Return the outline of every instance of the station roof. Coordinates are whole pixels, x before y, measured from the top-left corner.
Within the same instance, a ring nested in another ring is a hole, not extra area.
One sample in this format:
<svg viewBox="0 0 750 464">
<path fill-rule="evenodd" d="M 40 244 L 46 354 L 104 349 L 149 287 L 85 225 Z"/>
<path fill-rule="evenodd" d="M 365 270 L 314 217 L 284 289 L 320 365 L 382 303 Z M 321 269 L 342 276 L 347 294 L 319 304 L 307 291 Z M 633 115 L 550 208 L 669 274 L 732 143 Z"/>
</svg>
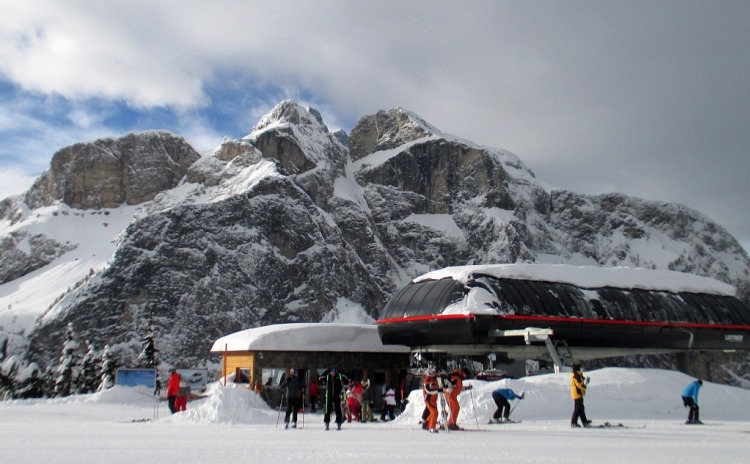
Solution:
<svg viewBox="0 0 750 464">
<path fill-rule="evenodd" d="M 214 342 L 211 352 L 218 353 L 226 351 L 287 351 L 310 352 L 362 352 L 385 353 L 406 353 L 410 351 L 409 347 L 398 345 L 385 345 L 381 342 L 376 325 L 362 324 L 318 323 L 291 323 L 265 326 L 243 330 L 220 338 Z"/>
</svg>

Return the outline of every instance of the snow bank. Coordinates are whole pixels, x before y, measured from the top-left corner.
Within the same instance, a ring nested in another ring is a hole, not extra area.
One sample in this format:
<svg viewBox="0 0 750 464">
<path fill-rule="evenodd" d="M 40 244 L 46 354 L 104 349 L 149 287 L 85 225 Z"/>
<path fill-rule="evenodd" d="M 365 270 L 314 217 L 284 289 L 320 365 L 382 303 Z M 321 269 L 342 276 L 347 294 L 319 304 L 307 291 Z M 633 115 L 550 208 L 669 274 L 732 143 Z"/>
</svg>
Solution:
<svg viewBox="0 0 750 464">
<path fill-rule="evenodd" d="M 652 369 L 607 368 L 583 373 L 591 378 L 585 402 L 588 417 L 599 422 L 603 421 L 684 419 L 688 414 L 681 401 L 681 393 L 684 387 L 694 379 L 680 372 Z M 493 390 L 499 388 L 510 388 L 518 393 L 525 392 L 525 400 L 518 402 L 512 418 L 525 420 L 551 421 L 569 418 L 572 412 L 572 401 L 570 395 L 570 372 L 488 382 L 473 380 L 466 381 L 475 388 L 460 395 L 461 412 L 458 423 L 467 426 L 477 421 L 481 425 L 486 424 L 496 408 L 491 396 Z M 707 420 L 748 420 L 750 416 L 750 391 L 738 388 L 704 381 L 699 398 L 701 417 Z M 401 423 L 418 423 L 424 407 L 421 391 L 413 391 L 409 398 L 409 404 L 403 414 L 396 419 Z"/>
</svg>

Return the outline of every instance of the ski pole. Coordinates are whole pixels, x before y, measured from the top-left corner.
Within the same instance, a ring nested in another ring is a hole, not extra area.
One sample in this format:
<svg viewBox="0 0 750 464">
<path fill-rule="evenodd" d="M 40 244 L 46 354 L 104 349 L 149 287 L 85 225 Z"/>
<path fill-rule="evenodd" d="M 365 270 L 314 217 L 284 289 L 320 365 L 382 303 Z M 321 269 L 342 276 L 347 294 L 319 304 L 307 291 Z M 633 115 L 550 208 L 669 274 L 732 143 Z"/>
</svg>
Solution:
<svg viewBox="0 0 750 464">
<path fill-rule="evenodd" d="M 520 402 L 521 400 L 519 399 L 513 406 L 510 411 L 508 415 L 509 418 L 511 414 L 512 414 L 515 409 Z M 522 396 L 526 395 L 525 394 L 524 390 L 523 392 L 522 390 Z"/>
<path fill-rule="evenodd" d="M 480 429 L 477 416 L 476 414 L 475 405 L 473 394 L 473 388 L 470 388 L 469 390 L 470 392 L 472 408 L 473 413 L 477 427 L 478 431 Z"/>
<path fill-rule="evenodd" d="M 286 391 L 284 390 L 281 395 L 280 400 L 278 412 L 277 416 L 276 427 L 277 429 L 279 421 L 281 409 Z"/>
</svg>

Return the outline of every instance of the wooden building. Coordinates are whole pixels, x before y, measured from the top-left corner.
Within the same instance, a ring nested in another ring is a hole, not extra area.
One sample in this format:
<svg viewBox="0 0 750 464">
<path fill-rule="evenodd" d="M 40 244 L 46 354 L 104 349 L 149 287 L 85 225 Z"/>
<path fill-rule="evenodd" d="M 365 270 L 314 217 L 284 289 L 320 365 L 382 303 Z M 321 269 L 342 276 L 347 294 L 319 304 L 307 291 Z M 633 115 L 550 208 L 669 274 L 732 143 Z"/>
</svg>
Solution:
<svg viewBox="0 0 750 464">
<path fill-rule="evenodd" d="M 330 367 L 335 366 L 353 380 L 369 379 L 377 393 L 383 385 L 396 386 L 409 365 L 410 348 L 399 345 L 382 345 L 376 325 L 325 323 L 292 323 L 267 326 L 245 330 L 222 337 L 215 342 L 210 352 L 222 356 L 221 376 L 227 376 L 236 382 L 249 383 L 258 391 L 262 390 L 273 404 L 279 395 L 279 385 L 290 368 L 297 369 L 308 385 L 314 381 Z"/>
</svg>

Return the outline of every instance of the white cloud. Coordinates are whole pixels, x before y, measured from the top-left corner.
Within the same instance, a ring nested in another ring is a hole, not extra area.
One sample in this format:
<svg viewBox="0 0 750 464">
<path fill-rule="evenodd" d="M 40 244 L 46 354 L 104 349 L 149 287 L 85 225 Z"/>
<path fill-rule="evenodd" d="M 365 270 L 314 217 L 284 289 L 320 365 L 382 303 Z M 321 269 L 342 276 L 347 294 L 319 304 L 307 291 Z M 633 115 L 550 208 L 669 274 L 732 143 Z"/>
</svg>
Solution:
<svg viewBox="0 0 750 464">
<path fill-rule="evenodd" d="M 321 2 L 143 1 L 113 2 L 0 0 L 0 76 L 30 92 L 60 96 L 70 101 L 110 99 L 143 109 L 171 107 L 182 119 L 173 130 L 189 130 L 188 139 L 207 144 L 213 136 L 210 121 L 186 123 L 184 115 L 211 107 L 212 90 L 222 88 L 224 76 L 235 76 L 250 87 L 247 100 L 236 87 L 237 100 L 222 100 L 220 104 L 238 106 L 229 112 L 246 121 L 238 123 L 247 133 L 260 116 L 284 97 L 316 102 L 332 129 L 361 116 L 397 106 L 413 110 L 445 132 L 515 152 L 544 182 L 584 193 L 621 192 L 650 199 L 677 201 L 696 208 L 723 224 L 740 237 L 750 237 L 747 207 L 750 135 L 745 126 L 750 117 L 750 62 L 745 55 L 750 43 L 745 20 L 750 14 L 750 3 L 681 2 L 677 5 L 648 2 L 632 4 L 605 3 L 593 8 L 586 2 L 479 2 L 468 5 L 452 1 L 414 2 Z M 67 115 L 76 127 L 94 132 L 107 122 L 93 114 L 73 111 Z M 262 88 L 274 89 L 273 94 L 258 95 Z"/>
<path fill-rule="evenodd" d="M 36 177 L 36 175 L 31 175 L 21 168 L 14 166 L 2 166 L 0 169 L 0 199 L 25 192 L 32 184 Z"/>
</svg>

